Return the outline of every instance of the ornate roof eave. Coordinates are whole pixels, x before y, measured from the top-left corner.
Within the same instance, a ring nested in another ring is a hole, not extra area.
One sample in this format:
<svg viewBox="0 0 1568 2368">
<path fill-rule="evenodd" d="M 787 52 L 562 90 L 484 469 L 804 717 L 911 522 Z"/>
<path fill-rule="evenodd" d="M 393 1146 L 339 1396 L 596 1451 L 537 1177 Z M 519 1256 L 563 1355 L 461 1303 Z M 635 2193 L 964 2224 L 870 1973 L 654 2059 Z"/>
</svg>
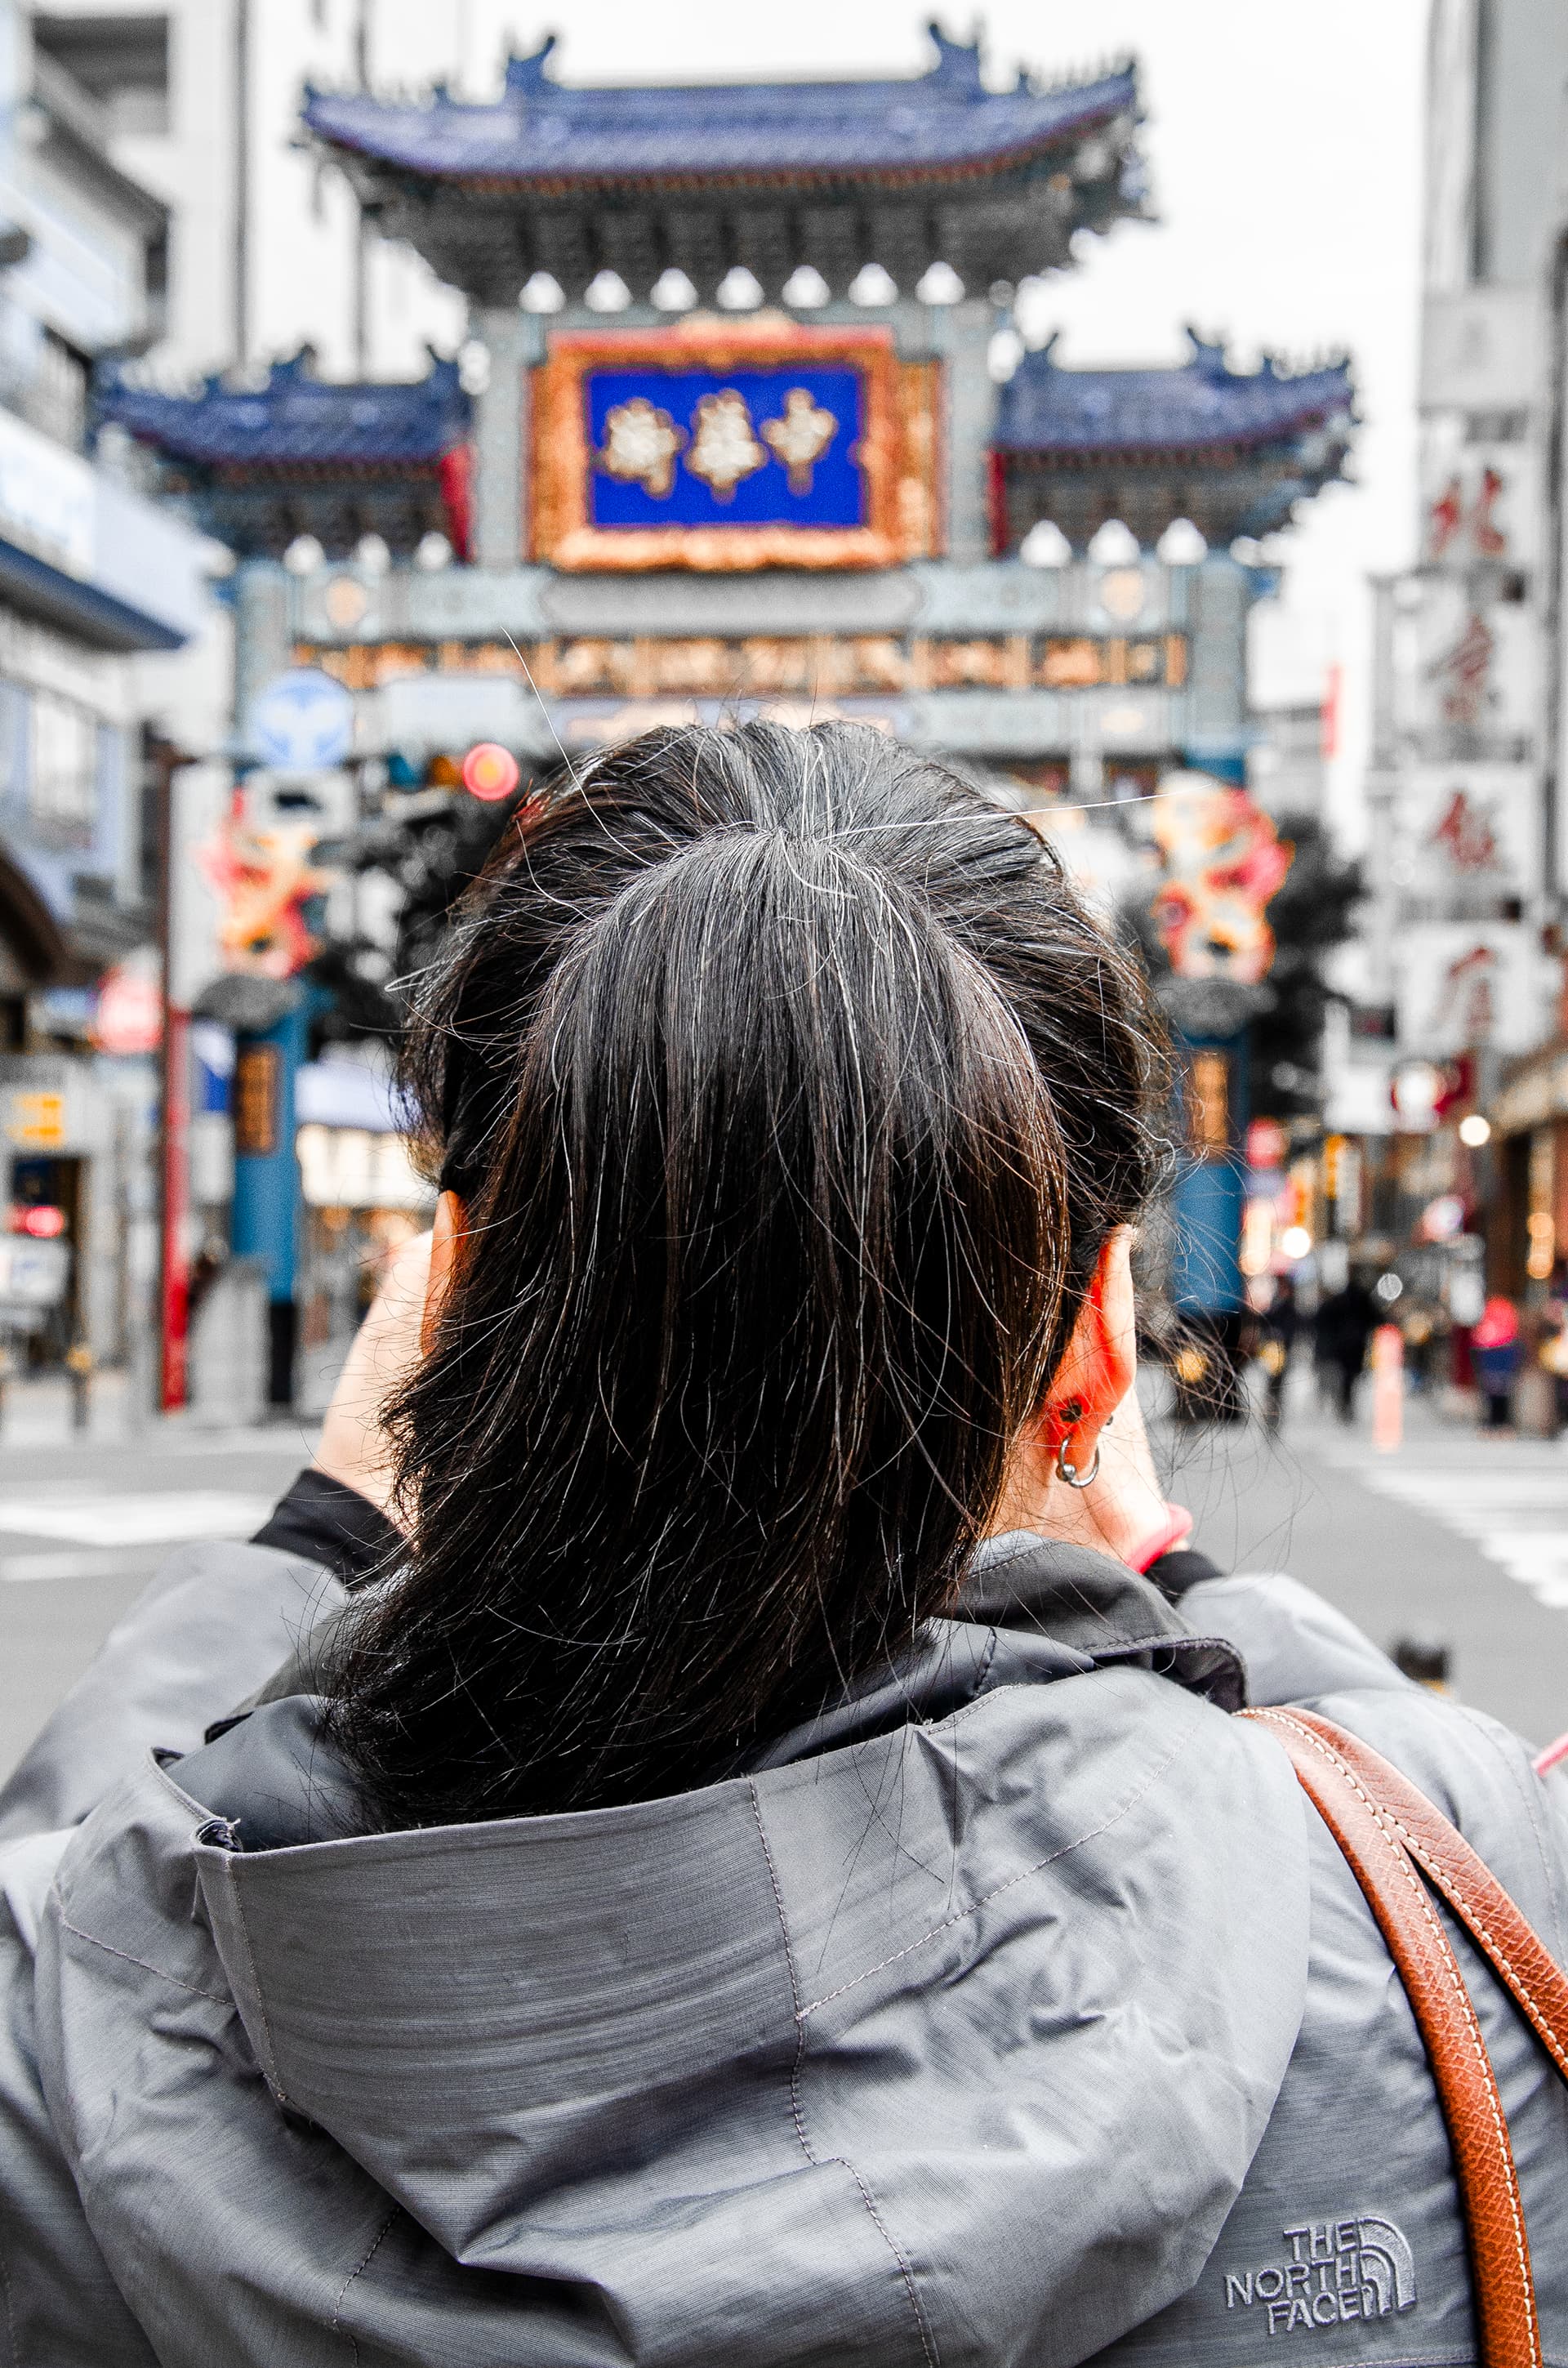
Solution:
<svg viewBox="0 0 1568 2368">
<path fill-rule="evenodd" d="M 617 198 L 631 202 L 642 196 L 665 194 L 775 192 L 786 189 L 849 195 L 869 189 L 906 190 L 984 181 L 1009 182 L 1033 166 L 1059 160 L 1063 148 L 1088 131 L 1115 121 L 1124 109 L 1110 106 L 1065 130 L 971 158 L 902 166 L 872 165 L 849 170 L 806 165 L 790 167 L 554 175 L 438 174 L 372 156 L 361 149 L 316 134 L 313 143 L 335 159 L 367 197 L 373 199 L 389 184 L 427 199 L 445 192 L 558 199 Z"/>
<path fill-rule="evenodd" d="M 199 529 L 243 558 L 280 558 L 299 534 L 313 535 L 335 564 L 348 560 L 367 534 L 380 535 L 395 559 L 408 559 L 427 532 L 439 531 L 455 541 L 453 510 L 436 474 L 389 470 L 382 474 L 194 484 L 170 481 L 167 491 L 175 506 Z"/>
<path fill-rule="evenodd" d="M 1170 454 L 1160 466 L 1131 464 L 1128 455 L 1112 456 L 1101 468 L 1004 470 L 996 484 L 994 524 L 996 555 L 1016 552 L 1032 527 L 1046 520 L 1060 529 L 1074 551 L 1082 555 L 1100 527 L 1113 520 L 1127 526 L 1143 549 L 1153 549 L 1166 529 L 1180 518 L 1191 520 L 1212 548 L 1225 548 L 1240 537 L 1260 538 L 1290 527 L 1300 506 L 1346 474 L 1338 463 L 1307 472 L 1291 456 L 1242 455 L 1236 466 L 1221 469 L 1209 464 L 1206 458 Z"/>
<path fill-rule="evenodd" d="M 1296 467 L 1295 438 L 1324 425 L 1323 417 L 1304 417 L 1285 436 L 1272 434 L 1251 439 L 1234 439 L 1223 444 L 1115 445 L 1048 449 L 996 446 L 999 460 L 1010 470 L 1083 472 L 1130 468 L 1153 472 L 1183 469 L 1220 472 L 1244 467 L 1274 454 L 1287 466 Z"/>
<path fill-rule="evenodd" d="M 306 93 L 304 139 L 344 171 L 365 210 L 480 302 L 509 303 L 534 271 L 546 270 L 575 302 L 600 268 L 618 270 L 638 298 L 674 263 L 709 302 L 730 266 L 742 262 L 774 299 L 797 266 L 810 264 L 841 294 L 868 259 L 883 263 L 906 292 L 931 262 L 949 262 L 972 288 L 1066 265 L 1074 231 L 1146 216 L 1135 70 L 1131 64 L 1044 93 L 1022 76 L 1012 94 L 984 89 L 978 51 L 937 37 L 938 63 L 929 75 L 868 85 L 716 85 L 610 91 L 553 84 L 542 71 L 549 48 L 509 67 L 506 97 L 489 108 L 437 98 L 422 109 L 353 94 Z M 886 125 L 901 120 L 900 135 L 928 153 L 889 155 Z M 512 144 L 540 151 L 525 169 L 508 170 Z M 705 109 L 726 137 L 702 136 Z M 578 145 L 581 165 L 546 152 Z"/>
<path fill-rule="evenodd" d="M 192 488 L 278 488 L 292 485 L 351 485 L 381 482 L 437 481 L 445 455 L 427 460 L 331 461 L 244 464 L 226 463 L 200 469 L 192 464 L 171 464 L 191 482 Z"/>
<path fill-rule="evenodd" d="M 985 86 L 979 47 L 949 42 L 934 30 L 938 61 L 927 74 L 891 79 L 621 85 L 566 85 L 544 73 L 551 44 L 531 59 L 510 61 L 504 94 L 496 101 L 457 101 L 439 86 L 427 100 L 389 99 L 363 89 L 331 92 L 306 85 L 301 113 L 305 135 L 337 156 L 457 187 L 485 179 L 525 189 L 546 184 L 634 188 L 651 182 L 746 178 L 756 171 L 785 183 L 821 171 L 850 183 L 889 168 L 916 175 L 959 163 L 1005 170 L 1019 154 L 1068 144 L 1121 120 L 1129 135 L 1139 119 L 1136 66 L 1130 61 L 1044 89 L 1022 74 L 1010 92 Z"/>
<path fill-rule="evenodd" d="M 427 375 L 421 381 L 340 383 L 315 379 L 309 347 L 270 366 L 264 385 L 227 386 L 221 374 L 209 377 L 194 394 L 176 394 L 139 383 L 114 362 L 101 364 L 94 379 L 94 428 L 112 423 L 160 455 L 170 467 L 204 482 L 228 468 L 267 471 L 276 478 L 428 470 L 465 441 L 472 428 L 472 404 L 461 386 L 457 364 L 433 355 Z"/>
<path fill-rule="evenodd" d="M 1190 358 L 1180 367 L 1074 370 L 1053 359 L 1055 338 L 1026 358 L 1001 394 L 993 444 L 996 463 L 1008 479 L 1193 473 L 1213 483 L 1223 477 L 1293 476 L 1315 486 L 1342 474 L 1357 423 L 1354 384 L 1348 359 L 1343 356 L 1296 373 L 1267 356 L 1255 372 L 1233 371 L 1221 346 L 1189 333 Z"/>
</svg>

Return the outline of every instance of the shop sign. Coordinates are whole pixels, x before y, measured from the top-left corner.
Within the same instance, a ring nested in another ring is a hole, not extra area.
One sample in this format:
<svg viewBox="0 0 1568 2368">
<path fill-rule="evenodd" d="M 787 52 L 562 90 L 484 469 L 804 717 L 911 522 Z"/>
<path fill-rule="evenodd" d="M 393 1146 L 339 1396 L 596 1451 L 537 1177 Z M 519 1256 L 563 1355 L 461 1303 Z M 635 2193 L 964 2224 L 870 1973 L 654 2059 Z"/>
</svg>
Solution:
<svg viewBox="0 0 1568 2368">
<path fill-rule="evenodd" d="M 1481 900 L 1529 896 L 1538 883 L 1540 872 L 1540 813 L 1538 779 L 1533 769 L 1523 765 L 1457 763 L 1416 767 L 1402 789 L 1399 826 L 1410 876 L 1403 885 L 1450 908 Z"/>
<path fill-rule="evenodd" d="M 1526 1051 L 1547 1031 L 1549 1019 L 1533 932 L 1520 923 L 1453 921 L 1414 926 L 1400 941 L 1402 967 L 1398 1002 L 1400 1043 L 1406 1050 L 1437 1060 L 1483 1048 L 1506 1053 Z"/>
<path fill-rule="evenodd" d="M 1420 400 L 1425 410 L 1492 411 L 1517 409 L 1536 376 L 1538 301 L 1532 287 L 1467 286 L 1427 295 L 1421 325 Z"/>
<path fill-rule="evenodd" d="M 1457 576 L 1423 579 L 1415 622 L 1416 661 L 1411 686 L 1413 726 L 1423 756 L 1430 762 L 1460 757 L 1520 761 L 1529 753 L 1536 721 L 1540 672 L 1539 627 L 1524 603 L 1486 597 Z"/>
<path fill-rule="evenodd" d="M 85 1064 L 60 1055 L 17 1055 L 0 1056 L 0 1133 L 15 1154 L 78 1156 L 96 1149 L 103 1100 Z"/>
<path fill-rule="evenodd" d="M 699 319 L 665 328 L 557 334 L 533 383 L 533 556 L 561 570 L 888 567 L 932 553 L 936 545 L 938 390 L 936 365 L 900 358 L 884 327 L 809 326 L 777 319 L 723 324 Z"/>
<path fill-rule="evenodd" d="M 65 1294 L 72 1256 L 69 1245 L 63 1239 L 39 1239 L 27 1235 L 0 1235 L 0 1304 L 9 1309 L 46 1309 L 58 1305 Z"/>
<path fill-rule="evenodd" d="M 1198 1048 L 1189 1054 L 1186 1074 L 1186 1108 L 1189 1149 L 1200 1159 L 1210 1160 L 1224 1156 L 1230 1146 L 1230 1108 L 1231 1056 L 1218 1048 Z"/>
<path fill-rule="evenodd" d="M 616 746 L 653 728 L 699 724 L 718 728 L 756 719 L 770 720 L 792 730 L 825 722 L 852 721 L 869 724 L 894 737 L 910 737 L 912 716 L 907 703 L 888 700 L 814 701 L 801 698 L 761 700 L 652 699 L 619 704 L 588 700 L 563 702 L 551 709 L 551 723 L 562 743 L 569 747 L 593 748 Z"/>
<path fill-rule="evenodd" d="M 1568 1056 L 1558 1054 L 1545 1062 L 1534 1063 L 1501 1088 L 1487 1108 L 1495 1133 L 1515 1135 L 1568 1114 Z"/>
<path fill-rule="evenodd" d="M 19 1148 L 27 1150 L 62 1150 L 66 1141 L 65 1105 L 63 1094 L 49 1091 L 19 1092 L 11 1095 L 9 1138 Z"/>
<path fill-rule="evenodd" d="M 397 1209 L 418 1212 L 429 1210 L 434 1190 L 413 1166 L 405 1140 L 401 1135 L 378 1133 L 362 1128 L 335 1127 L 312 1122 L 300 1126 L 296 1139 L 303 1197 L 308 1206 L 358 1209 Z"/>
<path fill-rule="evenodd" d="M 113 1055 L 146 1054 L 157 1051 L 162 1039 L 163 1016 L 162 993 L 155 962 L 142 962 L 133 956 L 128 962 L 117 966 L 105 976 L 97 996 L 92 1027 L 93 1038 L 99 1049 Z"/>
<path fill-rule="evenodd" d="M 1532 564 L 1537 555 L 1537 524 L 1540 505 L 1530 449 L 1520 443 L 1454 446 L 1432 439 L 1423 491 L 1425 564 L 1458 572 L 1481 567 L 1517 572 Z"/>
<path fill-rule="evenodd" d="M 243 1042 L 237 1047 L 233 1080 L 234 1150 L 239 1156 L 270 1157 L 278 1148 L 279 1132 L 280 1058 L 278 1046 L 263 1042 Z"/>
<path fill-rule="evenodd" d="M 249 738 L 262 762 L 281 770 L 307 771 L 340 766 L 353 746 L 354 704 L 352 694 L 330 676 L 313 668 L 290 668 L 273 678 L 257 696 L 249 713 Z"/>
</svg>

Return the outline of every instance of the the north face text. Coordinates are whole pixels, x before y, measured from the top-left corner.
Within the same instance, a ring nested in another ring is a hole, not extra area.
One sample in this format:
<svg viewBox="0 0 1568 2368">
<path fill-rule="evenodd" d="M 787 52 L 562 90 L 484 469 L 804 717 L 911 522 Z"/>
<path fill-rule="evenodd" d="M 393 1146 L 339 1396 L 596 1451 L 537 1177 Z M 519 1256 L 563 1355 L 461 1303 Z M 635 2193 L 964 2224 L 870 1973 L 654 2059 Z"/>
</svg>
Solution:
<svg viewBox="0 0 1568 2368">
<path fill-rule="evenodd" d="M 1362 2216 L 1288 2227 L 1282 2231 L 1288 2255 L 1256 2269 L 1225 2272 L 1226 2309 L 1263 2309 L 1270 2337 L 1295 2328 L 1324 2328 L 1353 2320 L 1374 2318 L 1412 2306 L 1416 2298 L 1414 2261 L 1408 2243 L 1395 2224 L 1380 2216 Z"/>
</svg>

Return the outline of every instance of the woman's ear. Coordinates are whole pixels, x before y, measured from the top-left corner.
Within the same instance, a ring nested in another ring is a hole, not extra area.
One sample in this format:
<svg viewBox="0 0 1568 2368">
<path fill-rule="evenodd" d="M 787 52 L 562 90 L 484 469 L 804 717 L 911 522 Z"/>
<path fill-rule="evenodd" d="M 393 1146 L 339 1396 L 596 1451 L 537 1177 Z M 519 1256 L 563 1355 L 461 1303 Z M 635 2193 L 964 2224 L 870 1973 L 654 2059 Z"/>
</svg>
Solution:
<svg viewBox="0 0 1568 2368">
<path fill-rule="evenodd" d="M 456 1271 L 458 1258 L 467 1229 L 465 1203 L 454 1191 L 445 1190 L 438 1197 L 434 1223 L 429 1269 L 421 1326 L 421 1351 L 427 1357 L 433 1349 L 437 1326 Z"/>
<path fill-rule="evenodd" d="M 1079 1471 L 1090 1465 L 1101 1429 L 1132 1386 L 1136 1376 L 1136 1306 L 1131 1267 L 1133 1229 L 1124 1226 L 1112 1231 L 1102 1247 L 1066 1352 L 1055 1376 L 1039 1429 L 1041 1440 L 1053 1452 L 1065 1451 Z"/>
</svg>

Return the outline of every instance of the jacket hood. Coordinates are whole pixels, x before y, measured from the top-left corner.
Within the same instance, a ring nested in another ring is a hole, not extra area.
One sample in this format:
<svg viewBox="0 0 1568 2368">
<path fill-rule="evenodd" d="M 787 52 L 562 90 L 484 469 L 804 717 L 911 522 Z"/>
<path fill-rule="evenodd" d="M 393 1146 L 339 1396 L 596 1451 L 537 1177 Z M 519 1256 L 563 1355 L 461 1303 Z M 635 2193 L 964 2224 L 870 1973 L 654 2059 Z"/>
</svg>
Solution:
<svg viewBox="0 0 1568 2368">
<path fill-rule="evenodd" d="M 234 2079 L 271 2089 L 265 2118 L 141 2034 L 143 2086 L 99 2103 L 103 2139 L 79 2170 L 111 2223 L 155 2129 L 169 2210 L 135 2222 L 138 2244 L 190 2258 L 197 2223 L 228 2288 L 267 2297 L 269 2342 L 295 2342 L 300 2271 L 281 2266 L 277 2171 L 249 2157 L 309 2131 L 307 2253 L 337 2214 L 356 2247 L 333 2310 L 364 2361 L 772 2362 L 1075 2362 L 1189 2287 L 1242 2185 L 1281 2082 L 1302 2014 L 1307 1959 L 1306 1827 L 1293 1773 L 1266 1736 L 1221 1714 L 1235 1658 L 1190 1636 L 1155 1591 L 1101 1558 L 1007 1541 L 917 1664 L 736 1777 L 673 1798 L 590 1813 L 395 1833 L 358 1833 L 352 1784 L 324 1748 L 315 1700 L 269 1702 L 207 1749 L 142 1782 L 135 1845 L 82 1835 L 62 1869 L 57 1982 L 74 1999 L 73 2089 L 111 2087 L 125 1964 L 166 1964 L 174 1938 L 145 1940 L 109 1975 L 87 1941 L 111 1923 L 130 1848 L 187 1951 L 184 1989 L 238 2016 L 244 2042 L 220 2051 Z"/>
</svg>

